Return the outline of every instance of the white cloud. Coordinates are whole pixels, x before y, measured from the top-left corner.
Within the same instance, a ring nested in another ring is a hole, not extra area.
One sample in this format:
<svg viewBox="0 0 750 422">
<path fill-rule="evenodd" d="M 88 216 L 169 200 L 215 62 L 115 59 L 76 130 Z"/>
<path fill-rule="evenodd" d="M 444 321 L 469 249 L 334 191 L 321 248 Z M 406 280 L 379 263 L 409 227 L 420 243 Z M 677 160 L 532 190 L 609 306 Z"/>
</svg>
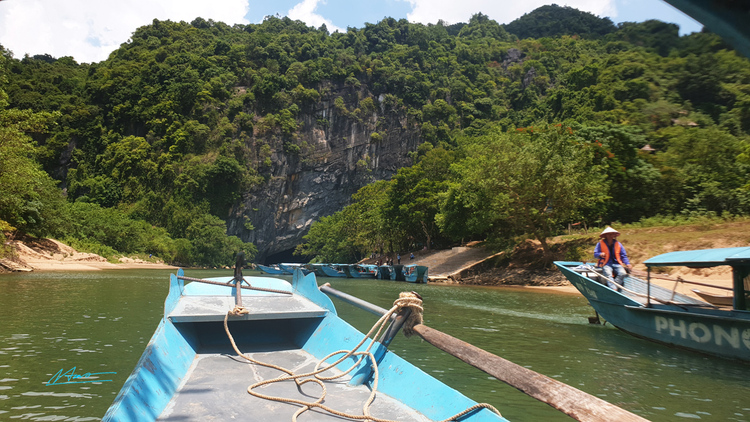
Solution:
<svg viewBox="0 0 750 422">
<path fill-rule="evenodd" d="M 0 44 L 13 52 L 15 57 L 26 55 L 49 54 L 55 57 L 72 56 L 79 62 L 97 62 L 106 59 L 110 53 L 128 40 L 137 27 L 149 24 L 155 19 L 190 22 L 197 17 L 219 21 L 229 24 L 248 23 L 244 18 L 248 10 L 248 0 L 213 0 L 209 2 L 198 0 L 73 0 L 60 1 L 53 0 L 0 0 Z"/>
<path fill-rule="evenodd" d="M 293 20 L 299 20 L 310 26 L 317 28 L 324 24 L 325 24 L 329 32 L 333 33 L 333 32 L 338 31 L 344 33 L 347 31 L 334 25 L 330 20 L 325 18 L 319 14 L 315 13 L 315 9 L 316 9 L 321 0 L 303 0 L 302 2 L 296 5 L 291 9 L 288 12 L 287 16 Z"/>
<path fill-rule="evenodd" d="M 551 3 L 550 0 L 528 0 L 524 1 L 512 0 L 499 0 L 490 2 L 486 0 L 406 0 L 413 5 L 413 11 L 406 16 L 410 22 L 431 23 L 436 23 L 441 19 L 448 23 L 468 22 L 472 15 L 481 12 L 501 24 L 508 23 L 537 8 Z M 568 0 L 553 2 L 561 6 L 568 6 L 603 17 L 608 16 L 616 16 L 615 0 Z"/>
</svg>

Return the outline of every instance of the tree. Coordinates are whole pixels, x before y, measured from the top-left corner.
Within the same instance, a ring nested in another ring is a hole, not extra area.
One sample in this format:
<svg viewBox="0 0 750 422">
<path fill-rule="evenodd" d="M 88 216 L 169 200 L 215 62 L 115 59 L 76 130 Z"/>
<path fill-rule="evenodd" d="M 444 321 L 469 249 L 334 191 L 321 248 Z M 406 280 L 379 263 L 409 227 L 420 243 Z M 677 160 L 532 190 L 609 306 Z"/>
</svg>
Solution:
<svg viewBox="0 0 750 422">
<path fill-rule="evenodd" d="M 602 174 L 592 162 L 593 148 L 591 143 L 577 139 L 569 128 L 558 126 L 547 128 L 521 128 L 511 132 L 504 132 L 497 126 L 485 136 L 464 140 L 466 158 L 453 167 L 454 175 L 453 184 L 447 195 L 444 207 L 443 222 L 448 218 L 455 221 L 458 211 L 462 211 L 472 230 L 486 230 L 503 231 L 506 236 L 527 233 L 539 240 L 545 252 L 550 251 L 546 239 L 555 234 L 562 224 L 576 219 L 583 208 L 602 201 L 606 198 L 606 191 L 601 184 Z M 463 208 L 458 210 L 455 204 L 461 204 Z M 444 222 L 443 227 L 449 228 Z"/>
<path fill-rule="evenodd" d="M 435 148 L 427 152 L 415 166 L 401 169 L 392 180 L 392 184 L 387 196 L 387 200 L 383 206 L 383 214 L 388 226 L 392 227 L 395 231 L 396 249 L 407 248 L 417 243 L 422 244 L 429 249 L 436 239 L 440 239 L 440 231 L 435 219 L 436 215 L 439 211 L 439 197 L 447 188 L 447 182 L 448 171 L 454 159 L 454 154 L 442 148 Z"/>
<path fill-rule="evenodd" d="M 0 88 L 0 225 L 7 228 L 9 226 L 31 234 L 44 235 L 63 223 L 64 216 L 61 209 L 64 202 L 55 182 L 34 159 L 34 148 L 33 141 L 28 133 L 44 133 L 48 125 L 57 114 L 55 113 L 24 111 L 8 108 L 7 94 Z M 4 64 L 5 57 L 0 54 L 0 70 Z M 0 83 L 4 76 L 0 72 Z"/>
</svg>

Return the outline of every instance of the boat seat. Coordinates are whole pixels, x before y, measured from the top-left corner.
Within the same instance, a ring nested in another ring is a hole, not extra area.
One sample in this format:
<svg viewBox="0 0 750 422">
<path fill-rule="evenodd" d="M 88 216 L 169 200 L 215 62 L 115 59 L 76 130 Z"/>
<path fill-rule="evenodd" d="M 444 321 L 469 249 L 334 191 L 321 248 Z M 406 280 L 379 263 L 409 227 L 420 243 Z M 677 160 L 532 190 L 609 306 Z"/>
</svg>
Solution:
<svg viewBox="0 0 750 422">
<path fill-rule="evenodd" d="M 313 318 L 322 318 L 329 311 L 302 297 L 287 295 L 277 295 L 250 296 L 242 296 L 242 305 L 251 312 L 240 317 L 232 317 L 232 321 L 243 320 L 263 320 Z M 235 300 L 233 296 L 222 295 L 220 296 L 182 296 L 174 310 L 169 315 L 171 322 L 204 322 L 223 321 L 226 313 L 235 307 Z"/>
</svg>

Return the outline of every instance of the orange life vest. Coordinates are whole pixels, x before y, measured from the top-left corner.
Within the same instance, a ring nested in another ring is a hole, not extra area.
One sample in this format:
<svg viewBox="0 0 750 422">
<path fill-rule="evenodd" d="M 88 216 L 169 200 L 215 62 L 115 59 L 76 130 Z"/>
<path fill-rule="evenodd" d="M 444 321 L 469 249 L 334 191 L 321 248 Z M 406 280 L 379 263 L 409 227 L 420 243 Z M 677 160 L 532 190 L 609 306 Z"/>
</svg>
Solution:
<svg viewBox="0 0 750 422">
<path fill-rule="evenodd" d="M 610 258 L 610 249 L 603 238 L 600 242 L 600 253 L 602 254 L 598 262 L 598 266 L 601 267 L 608 263 Z M 619 241 L 615 240 L 614 249 L 615 256 L 614 257 L 615 259 L 620 265 L 624 266 L 624 265 L 621 259 L 621 253 L 622 247 Z"/>
</svg>

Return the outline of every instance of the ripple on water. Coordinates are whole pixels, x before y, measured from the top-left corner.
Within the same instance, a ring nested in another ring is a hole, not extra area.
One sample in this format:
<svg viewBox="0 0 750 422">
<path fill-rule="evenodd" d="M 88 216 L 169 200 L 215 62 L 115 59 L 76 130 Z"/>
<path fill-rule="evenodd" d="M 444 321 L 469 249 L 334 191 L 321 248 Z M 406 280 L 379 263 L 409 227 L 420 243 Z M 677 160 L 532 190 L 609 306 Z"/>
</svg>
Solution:
<svg viewBox="0 0 750 422">
<path fill-rule="evenodd" d="M 678 412 L 674 414 L 674 415 L 678 417 L 693 419 L 700 419 L 702 418 L 698 415 L 690 413 L 682 412 Z"/>
<path fill-rule="evenodd" d="M 94 394 L 87 394 L 67 392 L 66 393 L 46 392 L 39 392 L 29 391 L 21 394 L 22 396 L 35 397 L 47 396 L 52 397 L 60 397 L 83 398 L 93 398 L 97 396 Z"/>
</svg>

